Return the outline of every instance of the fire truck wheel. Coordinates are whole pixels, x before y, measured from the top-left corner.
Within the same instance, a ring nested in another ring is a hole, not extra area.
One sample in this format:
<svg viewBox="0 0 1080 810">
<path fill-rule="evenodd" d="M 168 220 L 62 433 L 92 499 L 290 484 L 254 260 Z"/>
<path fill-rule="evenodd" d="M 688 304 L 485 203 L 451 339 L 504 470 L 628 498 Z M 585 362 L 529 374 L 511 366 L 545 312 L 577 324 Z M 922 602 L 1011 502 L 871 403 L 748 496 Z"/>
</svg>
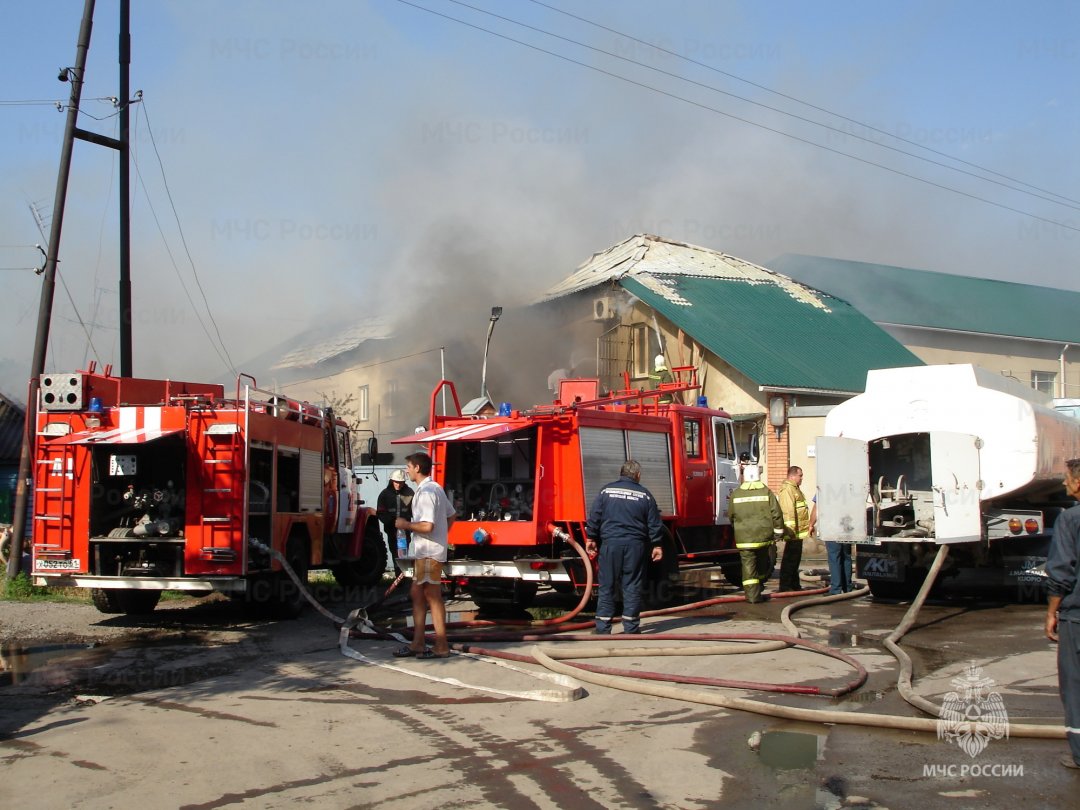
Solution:
<svg viewBox="0 0 1080 810">
<path fill-rule="evenodd" d="M 91 595 L 94 605 L 100 612 L 108 614 L 128 614 L 135 615 L 149 613 L 154 610 L 161 597 L 161 591 L 155 590 L 98 589 L 92 589 Z"/>
<path fill-rule="evenodd" d="M 643 595 L 645 604 L 653 608 L 658 608 L 673 604 L 678 594 L 679 587 L 678 557 L 673 537 L 669 529 L 665 526 L 662 540 L 663 555 L 659 563 L 649 562 L 646 571 L 645 591 Z"/>
<path fill-rule="evenodd" d="M 378 584 L 387 568 L 387 548 L 376 521 L 372 520 L 365 527 L 364 541 L 360 558 L 340 563 L 330 568 L 337 582 L 344 587 L 367 587 Z"/>
<path fill-rule="evenodd" d="M 742 587 L 742 573 L 741 562 L 736 564 L 726 564 L 722 565 L 722 571 L 725 578 L 730 585 L 740 588 Z"/>
<path fill-rule="evenodd" d="M 306 603 L 305 595 L 288 574 L 283 570 L 273 575 L 269 611 L 272 618 L 293 619 L 300 615 Z M 308 557 L 305 544 L 302 540 L 292 539 L 288 544 L 285 555 L 287 562 L 301 582 L 307 582 L 308 574 Z"/>
</svg>

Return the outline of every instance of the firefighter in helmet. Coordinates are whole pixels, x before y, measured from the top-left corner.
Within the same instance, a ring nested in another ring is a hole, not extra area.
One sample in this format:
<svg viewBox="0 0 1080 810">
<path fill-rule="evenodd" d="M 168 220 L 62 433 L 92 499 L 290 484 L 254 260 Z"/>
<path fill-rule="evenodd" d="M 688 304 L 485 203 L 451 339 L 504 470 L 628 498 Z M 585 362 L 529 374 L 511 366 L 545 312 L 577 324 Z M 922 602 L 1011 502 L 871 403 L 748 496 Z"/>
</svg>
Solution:
<svg viewBox="0 0 1080 810">
<path fill-rule="evenodd" d="M 662 384 L 669 384 L 675 382 L 673 374 L 668 367 L 665 358 L 663 354 L 657 354 L 654 359 L 654 372 L 649 377 L 652 390 L 659 390 Z M 664 404 L 673 402 L 672 393 L 666 393 L 659 397 L 658 402 Z"/>
<path fill-rule="evenodd" d="M 775 558 L 775 543 L 784 533 L 783 514 L 776 496 L 759 478 L 759 468 L 751 463 L 744 468 L 742 484 L 732 492 L 729 510 L 729 515 L 734 531 L 736 546 L 739 550 L 742 566 L 742 582 L 747 603 L 757 603 L 762 601 L 763 584 L 771 573 Z"/>
</svg>

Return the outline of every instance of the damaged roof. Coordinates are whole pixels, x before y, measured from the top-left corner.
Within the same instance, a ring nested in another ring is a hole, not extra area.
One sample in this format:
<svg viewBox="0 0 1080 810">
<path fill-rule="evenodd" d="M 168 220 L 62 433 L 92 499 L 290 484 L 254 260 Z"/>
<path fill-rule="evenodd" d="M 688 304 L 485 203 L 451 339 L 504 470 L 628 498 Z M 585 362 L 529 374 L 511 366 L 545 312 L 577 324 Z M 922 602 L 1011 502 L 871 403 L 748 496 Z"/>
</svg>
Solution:
<svg viewBox="0 0 1080 810">
<path fill-rule="evenodd" d="M 769 264 L 777 269 L 816 288 L 840 295 L 877 323 L 1006 336 L 1066 343 L 1080 343 L 1080 292 L 878 264 L 798 254 L 785 254 Z"/>
<path fill-rule="evenodd" d="M 549 301 L 597 287 L 620 286 L 754 382 L 766 388 L 845 393 L 862 392 L 868 369 L 924 364 L 895 339 L 845 301 L 763 267 L 714 250 L 644 234 L 638 234 L 588 259 L 575 273 L 549 289 L 542 300 Z"/>
<path fill-rule="evenodd" d="M 868 369 L 923 365 L 922 361 L 845 301 L 815 291 L 813 304 L 801 295 L 793 295 L 786 280 L 752 282 L 695 276 L 660 276 L 648 278 L 623 278 L 622 286 L 720 358 L 763 388 L 854 393 L 863 391 Z"/>
<path fill-rule="evenodd" d="M 383 319 L 375 317 L 340 329 L 331 334 L 322 336 L 286 353 L 271 366 L 271 370 L 308 368 L 328 361 L 355 349 L 367 341 L 387 339 L 392 336 L 390 330 Z"/>
<path fill-rule="evenodd" d="M 604 251 L 596 254 L 577 268 L 576 272 L 548 290 L 541 300 L 549 301 L 597 286 L 632 278 L 646 277 L 651 275 L 688 276 L 735 280 L 752 283 L 769 283 L 781 285 L 794 297 L 813 306 L 820 305 L 816 291 L 762 267 L 718 251 L 649 234 L 638 234 Z"/>
</svg>

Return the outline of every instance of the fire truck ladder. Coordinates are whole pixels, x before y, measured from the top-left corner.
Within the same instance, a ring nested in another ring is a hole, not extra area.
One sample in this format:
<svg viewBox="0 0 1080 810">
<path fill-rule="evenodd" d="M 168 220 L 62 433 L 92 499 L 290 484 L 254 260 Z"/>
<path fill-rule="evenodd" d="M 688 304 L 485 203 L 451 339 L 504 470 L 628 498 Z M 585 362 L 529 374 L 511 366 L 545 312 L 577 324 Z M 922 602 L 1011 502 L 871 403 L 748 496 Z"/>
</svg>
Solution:
<svg viewBox="0 0 1080 810">
<path fill-rule="evenodd" d="M 73 514 L 76 487 L 74 478 L 75 448 L 72 444 L 49 444 L 40 433 L 35 461 L 39 468 L 47 468 L 48 486 L 34 488 L 33 520 L 41 528 L 35 528 L 33 537 L 47 542 L 34 542 L 34 550 L 37 557 L 57 559 L 70 559 L 74 548 L 75 531 Z"/>
<path fill-rule="evenodd" d="M 236 421 L 221 421 L 210 424 L 198 435 L 201 446 L 199 455 L 205 468 L 203 478 L 207 484 L 201 492 L 201 518 L 203 542 L 200 552 L 202 558 L 218 562 L 233 562 L 239 557 L 237 539 L 243 534 L 244 474 L 245 447 L 241 438 L 238 408 Z"/>
</svg>

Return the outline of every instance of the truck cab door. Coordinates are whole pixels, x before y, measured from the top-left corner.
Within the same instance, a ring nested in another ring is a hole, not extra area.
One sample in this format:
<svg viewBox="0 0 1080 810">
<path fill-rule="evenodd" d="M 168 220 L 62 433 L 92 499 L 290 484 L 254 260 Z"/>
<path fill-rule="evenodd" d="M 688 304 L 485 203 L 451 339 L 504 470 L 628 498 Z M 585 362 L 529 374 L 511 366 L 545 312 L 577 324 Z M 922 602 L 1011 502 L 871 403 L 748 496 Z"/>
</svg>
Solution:
<svg viewBox="0 0 1080 810">
<path fill-rule="evenodd" d="M 715 503 L 714 516 L 716 525 L 731 525 L 728 513 L 731 493 L 739 484 L 738 476 L 737 457 L 731 420 L 719 417 L 712 417 L 712 426 L 714 457 Z"/>
<path fill-rule="evenodd" d="M 334 434 L 336 445 L 337 482 L 338 486 L 337 523 L 336 532 L 352 534 L 355 524 L 357 509 L 357 485 L 353 470 L 350 439 L 348 429 L 344 427 L 335 425 Z"/>
<path fill-rule="evenodd" d="M 979 540 L 982 536 L 980 461 L 981 440 L 974 435 L 948 432 L 930 432 L 931 473 L 936 543 L 969 542 Z"/>
<path fill-rule="evenodd" d="M 869 491 L 869 458 L 867 442 L 843 437 L 819 437 L 816 442 L 817 524 L 820 537 L 825 542 L 867 542 L 867 512 Z"/>
</svg>

